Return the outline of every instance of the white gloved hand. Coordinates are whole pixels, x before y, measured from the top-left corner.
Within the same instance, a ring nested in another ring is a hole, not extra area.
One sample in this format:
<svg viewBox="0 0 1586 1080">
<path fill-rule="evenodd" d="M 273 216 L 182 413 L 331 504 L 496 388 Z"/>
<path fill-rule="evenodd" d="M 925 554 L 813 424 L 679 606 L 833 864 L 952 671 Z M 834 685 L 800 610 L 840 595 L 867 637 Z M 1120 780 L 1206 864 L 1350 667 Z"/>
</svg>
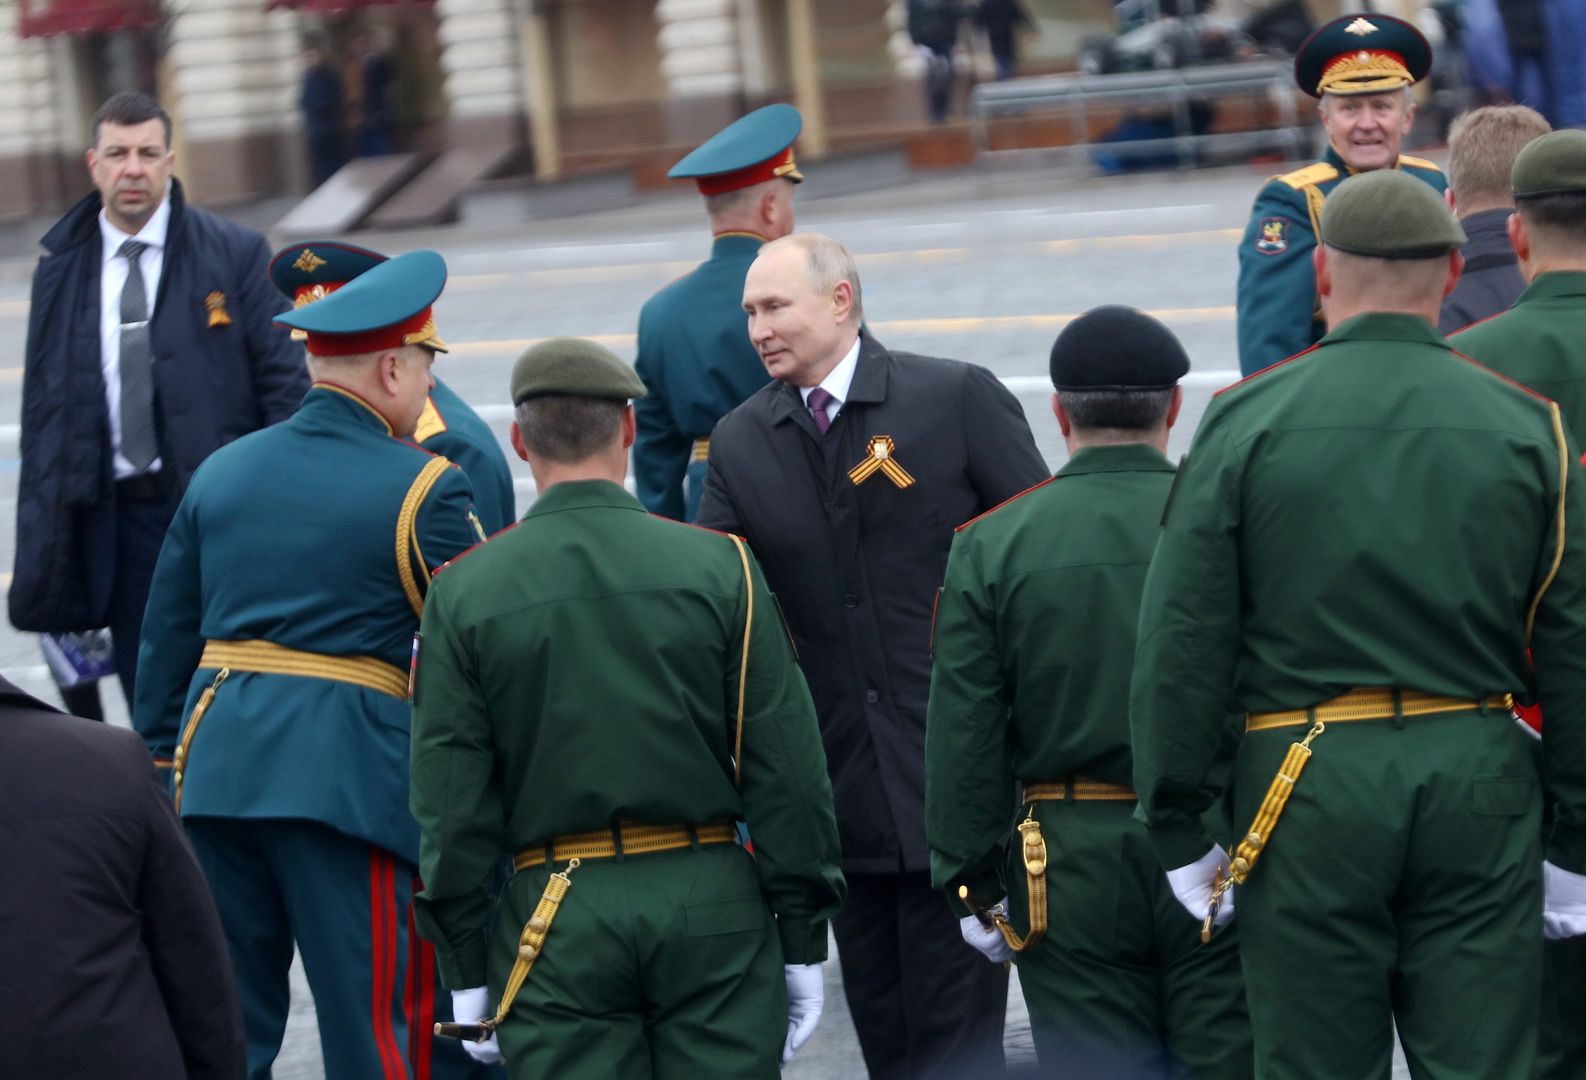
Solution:
<svg viewBox="0 0 1586 1080">
<path fill-rule="evenodd" d="M 1208 853 L 1195 862 L 1166 872 L 1169 884 L 1176 898 L 1198 923 L 1204 922 L 1212 892 L 1217 869 L 1221 867 L 1226 876 L 1229 861 L 1226 851 L 1219 845 L 1215 845 Z M 1222 927 L 1234 917 L 1234 889 L 1229 889 L 1221 898 L 1213 926 Z"/>
<path fill-rule="evenodd" d="M 1566 871 L 1544 860 L 1544 897 L 1543 920 L 1544 936 L 1551 941 L 1586 934 L 1586 876 Z"/>
<path fill-rule="evenodd" d="M 487 986 L 451 991 L 453 1019 L 460 1023 L 473 1023 L 489 1017 L 492 1013 L 489 1007 Z M 493 1031 L 485 1042 L 462 1041 L 461 1046 L 471 1058 L 483 1064 L 495 1064 L 504 1061 L 496 1035 Z"/>
<path fill-rule="evenodd" d="M 993 963 L 1003 963 L 1013 959 L 1013 951 L 999 930 L 994 927 L 984 926 L 976 916 L 970 915 L 959 919 L 961 935 L 966 943 L 973 947 Z M 1006 898 L 995 907 L 1000 910 L 1006 910 Z"/>
<path fill-rule="evenodd" d="M 780 1063 L 785 1067 L 795 1054 L 810 1038 L 822 1014 L 824 1001 L 824 988 L 821 964 L 785 965 L 784 970 L 789 1007 L 787 1035 Z"/>
</svg>

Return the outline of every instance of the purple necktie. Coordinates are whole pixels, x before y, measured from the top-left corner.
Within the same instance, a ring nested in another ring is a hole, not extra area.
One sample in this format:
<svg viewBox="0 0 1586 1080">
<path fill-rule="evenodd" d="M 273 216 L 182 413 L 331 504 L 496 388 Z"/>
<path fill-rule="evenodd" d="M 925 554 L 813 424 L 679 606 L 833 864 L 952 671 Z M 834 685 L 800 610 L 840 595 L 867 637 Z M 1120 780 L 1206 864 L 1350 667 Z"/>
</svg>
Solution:
<svg viewBox="0 0 1586 1080">
<path fill-rule="evenodd" d="M 832 421 L 827 412 L 828 406 L 836 401 L 834 396 L 823 388 L 817 387 L 811 391 L 807 399 L 807 405 L 819 430 L 823 435 L 828 431 Z"/>
</svg>

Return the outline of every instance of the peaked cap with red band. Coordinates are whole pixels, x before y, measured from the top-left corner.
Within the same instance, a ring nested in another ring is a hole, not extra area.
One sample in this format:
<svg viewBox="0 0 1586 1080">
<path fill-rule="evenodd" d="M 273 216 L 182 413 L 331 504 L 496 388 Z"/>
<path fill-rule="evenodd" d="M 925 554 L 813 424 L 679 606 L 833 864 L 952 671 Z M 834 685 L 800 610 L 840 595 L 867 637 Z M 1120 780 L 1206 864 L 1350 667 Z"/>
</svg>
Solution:
<svg viewBox="0 0 1586 1080">
<path fill-rule="evenodd" d="M 1405 88 L 1425 78 L 1432 64 L 1432 47 L 1417 28 L 1402 19 L 1376 13 L 1346 14 L 1321 26 L 1300 46 L 1295 56 L 1295 77 L 1300 88 L 1311 96 L 1377 93 Z"/>
<path fill-rule="evenodd" d="M 273 256 L 269 268 L 271 278 L 278 290 L 298 308 L 324 298 L 369 269 L 387 260 L 387 256 L 369 249 L 337 241 L 311 240 L 287 246 Z M 306 340 L 306 331 L 294 329 L 290 334 L 294 340 Z"/>
<path fill-rule="evenodd" d="M 686 156 L 668 171 L 669 179 L 694 179 L 701 194 L 708 196 L 741 189 L 772 179 L 784 178 L 796 183 L 803 179 L 794 159 L 792 146 L 802 128 L 802 116 L 796 108 L 787 104 L 773 104 L 759 109 L 736 120 Z"/>
<path fill-rule="evenodd" d="M 447 273 L 444 259 L 434 251 L 415 251 L 376 263 L 339 288 L 327 289 L 326 294 L 277 317 L 275 322 L 307 333 L 308 353 L 317 356 L 348 356 L 418 344 L 433 351 L 448 351 L 437 332 L 431 307 L 444 288 Z"/>
</svg>

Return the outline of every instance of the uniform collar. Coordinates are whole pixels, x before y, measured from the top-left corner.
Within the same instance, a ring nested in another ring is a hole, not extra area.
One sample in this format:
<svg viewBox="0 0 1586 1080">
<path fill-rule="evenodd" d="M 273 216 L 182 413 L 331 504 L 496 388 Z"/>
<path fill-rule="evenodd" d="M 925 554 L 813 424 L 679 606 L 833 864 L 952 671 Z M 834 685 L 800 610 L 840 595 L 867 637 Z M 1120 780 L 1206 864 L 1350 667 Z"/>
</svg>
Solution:
<svg viewBox="0 0 1586 1080">
<path fill-rule="evenodd" d="M 1451 347 L 1433 325 L 1419 316 L 1400 313 L 1364 313 L 1346 320 L 1328 332 L 1319 342 L 1319 346 L 1342 340 L 1379 340 L 1426 343 L 1446 348 Z"/>
<path fill-rule="evenodd" d="M 311 385 L 300 410 L 302 414 L 314 415 L 320 413 L 351 420 L 394 437 L 394 432 L 389 423 L 370 403 L 354 392 L 343 387 L 325 382 L 316 382 Z"/>
<path fill-rule="evenodd" d="M 1078 450 L 1056 474 L 1060 478 L 1069 476 L 1117 472 L 1172 472 L 1175 468 L 1167 458 L 1153 446 L 1143 443 L 1087 446 Z"/>
<path fill-rule="evenodd" d="M 1514 208 L 1504 208 L 1500 207 L 1476 212 L 1461 218 L 1460 222 L 1468 237 L 1467 246 L 1480 238 L 1495 237 L 1502 237 L 1507 241 L 1507 221 L 1515 212 Z"/>
<path fill-rule="evenodd" d="M 541 493 L 525 516 L 524 520 L 565 510 L 603 507 L 632 510 L 647 513 L 642 503 L 622 486 L 605 479 L 589 479 L 556 483 Z"/>
<path fill-rule="evenodd" d="M 1567 270 L 1546 272 L 1535 278 L 1522 293 L 1515 303 L 1520 304 L 1531 300 L 1586 296 L 1586 271 Z"/>
<path fill-rule="evenodd" d="M 715 234 L 713 238 L 711 253 L 712 258 L 756 253 L 769 239 L 748 231 L 733 230 Z"/>
</svg>

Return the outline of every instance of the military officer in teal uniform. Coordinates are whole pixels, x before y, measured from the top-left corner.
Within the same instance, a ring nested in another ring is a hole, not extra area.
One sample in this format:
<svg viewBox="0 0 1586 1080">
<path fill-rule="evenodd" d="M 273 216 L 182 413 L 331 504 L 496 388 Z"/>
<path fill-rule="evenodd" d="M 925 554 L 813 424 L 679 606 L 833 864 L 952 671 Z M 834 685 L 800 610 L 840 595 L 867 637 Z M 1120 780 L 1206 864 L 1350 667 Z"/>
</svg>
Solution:
<svg viewBox="0 0 1586 1080">
<path fill-rule="evenodd" d="M 1413 1076 L 1437 1080 L 1533 1080 L 1544 938 L 1586 933 L 1586 493 L 1575 447 L 1554 403 L 1457 354 L 1435 329 L 1442 299 L 1457 282 L 1465 236 L 1443 199 L 1418 179 L 1384 169 L 1344 181 L 1325 205 L 1316 275 L 1330 330 L 1316 348 L 1223 390 L 1206 411 L 1177 479 L 1144 589 L 1131 694 L 1135 785 L 1150 838 L 1175 894 L 1194 919 L 1215 924 L 1227 911 L 1212 900 L 1232 880 L 1259 1076 L 1301 1080 L 1388 1076 L 1396 1028 Z M 1544 796 L 1529 738 L 1511 718 L 1511 696 L 1547 703 L 1544 785 L 1559 809 L 1544 847 L 1539 818 Z M 1201 819 L 1217 795 L 1211 776 L 1231 764 L 1237 847 L 1227 852 Z M 1228 740 L 1228 710 L 1244 713 L 1242 740 Z"/>
<path fill-rule="evenodd" d="M 845 895 L 832 797 L 814 705 L 764 577 L 740 538 L 648 515 L 623 486 L 635 424 L 627 401 L 645 391 L 627 364 L 591 341 L 556 338 L 528 349 L 512 370 L 513 448 L 530 463 L 540 495 L 522 522 L 446 568 L 434 581 L 416 664 L 412 772 L 413 809 L 423 829 L 419 929 L 434 942 L 457 1015 L 488 1019 L 495 1033 L 474 1052 L 504 1055 L 514 1078 L 770 1080 L 808 1037 L 820 1015 L 828 923 Z M 501 856 L 513 855 L 517 871 L 503 890 L 489 934 L 479 929 L 493 909 L 486 883 Z M 735 821 L 746 821 L 755 841 L 752 858 L 736 841 Z"/>
<path fill-rule="evenodd" d="M 1508 220 L 1509 235 L 1527 286 L 1512 308 L 1450 336 L 1452 347 L 1558 403 L 1565 425 L 1579 446 L 1586 442 L 1586 132 L 1566 129 L 1534 139 L 1517 157 L 1511 175 L 1516 211 Z M 1539 1080 L 1568 1080 L 1586 1075 L 1586 938 L 1570 938 L 1545 943 Z M 1541 726 L 1540 708 L 1526 715 L 1527 721 Z"/>
<path fill-rule="evenodd" d="M 515 521 L 515 495 L 510 467 L 498 441 L 483 419 L 438 377 L 412 437 L 415 442 L 457 464 L 467 474 L 474 491 L 476 509 L 488 535 Z M 298 308 L 325 297 L 388 257 L 371 250 L 338 241 L 318 240 L 287 246 L 271 259 L 270 272 L 274 284 Z M 304 340 L 304 331 L 293 331 L 293 338 Z"/>
<path fill-rule="evenodd" d="M 1131 308 L 1108 306 L 1089 311 L 1065 328 L 1051 350 L 1052 404 L 1071 457 L 1055 476 L 957 529 L 937 607 L 926 737 L 926 826 L 933 880 L 960 914 L 963 936 L 995 962 L 1011 958 L 1014 944 L 1037 1053 L 1045 1070 L 1070 1078 L 1170 1077 L 1228 1080 L 1251 1077 L 1254 1063 L 1236 937 L 1230 929 L 1204 947 L 1161 873 L 1135 809 L 1127 706 L 1140 596 L 1175 467 L 1163 455 L 1183 397 L 1177 385 L 1190 366 L 1182 346 L 1165 326 Z M 980 906 L 1011 899 L 1010 935 L 982 925 L 958 891 Z M 1226 836 L 1226 820 L 1214 811 L 1213 832 Z M 1020 809 L 1012 815 L 1008 794 L 1018 788 Z"/>
<path fill-rule="evenodd" d="M 794 231 L 793 188 L 803 179 L 793 157 L 793 144 L 802 127 L 802 117 L 794 106 L 774 103 L 738 119 L 677 163 L 668 176 L 693 179 L 704 198 L 713 236 L 711 258 L 649 299 L 640 312 L 636 369 L 648 392 L 636 405 L 638 431 L 633 453 L 637 497 L 652 512 L 690 523 L 695 518 L 703 487 L 710 434 L 720 419 L 770 380 L 749 338 L 741 301 L 745 276 L 763 244 Z"/>
<path fill-rule="evenodd" d="M 288 972 L 296 943 L 314 994 L 327 1077 L 410 1078 L 405 1007 L 406 913 L 418 856 L 418 829 L 407 809 L 409 656 L 430 578 L 440 565 L 482 538 L 467 477 L 451 463 L 408 442 L 429 397 L 433 354 L 444 349 L 431 308 L 446 280 L 444 261 L 421 250 L 383 263 L 323 300 L 277 319 L 306 333 L 312 386 L 293 418 L 224 446 L 200 467 L 177 511 L 157 564 L 145 621 L 133 722 L 159 761 L 171 767 L 174 796 L 221 913 L 244 1005 L 250 1077 L 268 1078 L 288 1016 Z"/>
<path fill-rule="evenodd" d="M 1411 87 L 1429 72 L 1433 51 L 1415 27 L 1392 16 L 1367 13 L 1344 15 L 1315 30 L 1295 55 L 1295 77 L 1302 91 L 1319 99 L 1318 111 L 1329 141 L 1324 157 L 1312 165 L 1269 179 L 1257 195 L 1238 253 L 1237 334 L 1240 369 L 1246 376 L 1313 346 L 1324 332 L 1311 259 L 1317 244 L 1318 222 L 1326 197 L 1347 176 L 1374 170 L 1397 169 L 1424 180 L 1440 192 L 1447 190 L 1446 178 L 1433 162 L 1399 153 L 1416 115 Z"/>
</svg>

